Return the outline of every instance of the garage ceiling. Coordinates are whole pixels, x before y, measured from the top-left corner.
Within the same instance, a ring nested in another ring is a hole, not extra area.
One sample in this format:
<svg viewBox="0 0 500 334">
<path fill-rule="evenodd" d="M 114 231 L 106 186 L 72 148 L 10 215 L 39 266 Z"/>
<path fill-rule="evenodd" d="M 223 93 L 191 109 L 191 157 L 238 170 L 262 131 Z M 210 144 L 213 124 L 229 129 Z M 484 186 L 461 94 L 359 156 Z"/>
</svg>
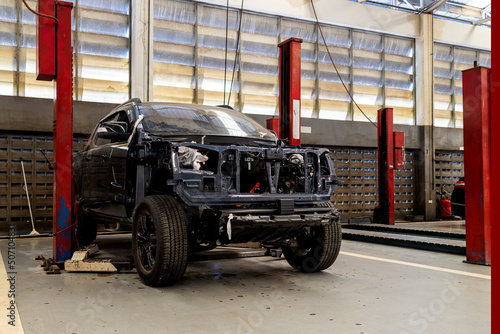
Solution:
<svg viewBox="0 0 500 334">
<path fill-rule="evenodd" d="M 468 22 L 477 25 L 483 25 L 491 27 L 491 0 L 348 0 L 361 3 L 375 5 L 413 12 L 420 14 L 425 13 L 431 13 L 436 16 L 456 20 Z"/>
</svg>

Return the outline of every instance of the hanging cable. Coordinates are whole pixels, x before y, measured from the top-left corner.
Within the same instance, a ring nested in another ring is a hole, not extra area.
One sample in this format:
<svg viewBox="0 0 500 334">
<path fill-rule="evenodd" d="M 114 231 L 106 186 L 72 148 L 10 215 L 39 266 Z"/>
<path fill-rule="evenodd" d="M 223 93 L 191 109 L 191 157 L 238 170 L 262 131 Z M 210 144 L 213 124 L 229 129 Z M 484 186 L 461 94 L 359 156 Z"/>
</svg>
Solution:
<svg viewBox="0 0 500 334">
<path fill-rule="evenodd" d="M 329 57 L 340 80 L 344 88 L 350 97 L 352 101 L 368 121 L 377 128 L 377 125 L 366 115 L 358 104 L 357 104 L 348 88 L 346 86 L 342 78 L 332 57 L 330 52 L 323 34 L 315 8 L 313 1 L 314 0 L 311 0 L 311 3 L 316 20 L 317 25 L 321 35 L 323 42 Z M 353 78 L 350 79 L 353 80 Z"/>
<path fill-rule="evenodd" d="M 31 8 L 29 6 L 26 1 L 27 0 L 23 0 L 24 5 L 28 8 L 28 10 L 35 14 L 35 15 L 52 19 L 58 22 L 58 19 L 56 17 L 44 14 L 39 13 L 34 10 Z"/>
<path fill-rule="evenodd" d="M 226 83 L 227 65 L 227 61 L 228 41 L 228 28 L 229 8 L 229 0 L 227 0 L 226 11 L 226 22 L 225 41 L 225 60 L 224 79 L 224 90 L 223 105 L 226 105 L 225 101 L 226 91 Z"/>
<path fill-rule="evenodd" d="M 242 0 L 240 10 L 239 24 L 237 38 L 235 54 L 233 65 L 233 69 L 229 94 L 228 99 L 227 105 L 230 105 L 230 100 L 233 87 L 234 77 L 236 67 L 237 57 L 239 53 L 240 47 L 239 49 L 241 31 L 243 10 L 244 0 Z M 238 65 L 241 66 L 241 64 Z M 241 78 L 238 79 L 241 80 Z"/>
</svg>

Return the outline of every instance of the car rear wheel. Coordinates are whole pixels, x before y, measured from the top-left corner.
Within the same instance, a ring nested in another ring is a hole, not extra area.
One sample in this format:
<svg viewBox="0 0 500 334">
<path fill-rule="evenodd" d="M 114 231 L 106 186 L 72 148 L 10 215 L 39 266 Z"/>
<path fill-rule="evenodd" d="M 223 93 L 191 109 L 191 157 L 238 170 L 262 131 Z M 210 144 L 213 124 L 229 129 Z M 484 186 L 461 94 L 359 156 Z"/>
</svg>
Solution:
<svg viewBox="0 0 500 334">
<path fill-rule="evenodd" d="M 304 229 L 302 234 L 296 237 L 291 246 L 281 247 L 286 260 L 292 267 L 303 272 L 311 273 L 327 269 L 334 263 L 339 253 L 341 245 L 341 228 L 339 218 L 334 218 L 330 225 L 322 226 L 308 227 Z"/>
<path fill-rule="evenodd" d="M 135 264 L 138 274 L 146 285 L 153 286 L 163 286 L 170 285 L 181 279 L 186 269 L 189 256 L 189 248 L 187 222 L 187 218 L 182 207 L 173 197 L 165 195 L 146 196 L 139 205 L 134 218 L 132 238 L 132 247 Z"/>
</svg>

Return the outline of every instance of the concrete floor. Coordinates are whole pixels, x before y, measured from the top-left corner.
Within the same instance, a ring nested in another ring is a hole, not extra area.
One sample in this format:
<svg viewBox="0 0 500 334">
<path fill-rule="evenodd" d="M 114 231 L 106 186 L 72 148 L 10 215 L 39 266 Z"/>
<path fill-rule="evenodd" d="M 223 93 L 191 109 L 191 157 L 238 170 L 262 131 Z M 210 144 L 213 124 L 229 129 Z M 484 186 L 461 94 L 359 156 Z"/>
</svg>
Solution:
<svg viewBox="0 0 500 334">
<path fill-rule="evenodd" d="M 52 238 L 16 239 L 16 300 L 24 333 L 277 333 L 402 333 L 491 333 L 490 320 L 491 268 L 462 263 L 463 256 L 343 240 L 342 250 L 335 264 L 326 271 L 315 274 L 304 274 L 294 271 L 284 259 L 265 257 L 190 262 L 183 280 L 174 286 L 162 288 L 151 288 L 142 284 L 135 272 L 114 274 L 78 273 L 64 273 L 60 275 L 46 275 L 34 257 L 41 254 L 52 255 Z M 5 265 L 7 265 L 7 240 L 0 240 L 0 248 Z M 0 333 L 15 332 L 12 326 L 5 327 L 5 316 L 1 314 Z M 3 283 L 0 293 L 5 302 L 8 287 Z M 119 248 L 127 252 L 124 241 Z M 114 236 L 100 236 L 108 241 Z"/>
</svg>

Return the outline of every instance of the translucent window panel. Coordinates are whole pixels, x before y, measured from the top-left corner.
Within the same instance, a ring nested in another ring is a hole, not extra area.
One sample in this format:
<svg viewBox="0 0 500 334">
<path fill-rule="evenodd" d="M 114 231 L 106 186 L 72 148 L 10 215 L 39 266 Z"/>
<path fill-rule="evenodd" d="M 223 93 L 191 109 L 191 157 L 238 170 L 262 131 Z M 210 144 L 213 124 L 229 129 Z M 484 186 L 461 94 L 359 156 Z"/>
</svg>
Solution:
<svg viewBox="0 0 500 334">
<path fill-rule="evenodd" d="M 195 27 L 196 13 L 194 4 L 171 1 L 168 2 L 156 0 L 154 3 L 154 25 L 153 36 L 154 40 L 153 67 L 154 71 L 153 80 L 153 100 L 158 101 L 195 103 Z"/>
<path fill-rule="evenodd" d="M 102 12 L 107 12 L 118 13 L 128 15 L 130 7 L 130 0 L 78 0 L 78 5 L 84 8 L 93 9 Z M 74 3 L 75 1 L 71 1 Z"/>
<path fill-rule="evenodd" d="M 446 45 L 435 43 L 433 53 L 434 51 L 434 61 L 442 61 L 450 63 L 453 61 L 453 56 L 452 47 L 448 45 Z"/>
<path fill-rule="evenodd" d="M 458 48 L 454 48 L 454 59 L 455 79 L 462 81 L 462 71 L 469 69 L 474 67 L 474 63 L 477 59 L 477 52 L 474 50 L 467 50 Z"/>
<path fill-rule="evenodd" d="M 455 114 L 455 127 L 458 128 L 463 128 L 463 112 L 460 112 L 456 111 Z"/>
<path fill-rule="evenodd" d="M 445 127 L 452 126 L 452 109 L 453 111 L 452 95 L 447 93 L 439 93 L 435 91 L 434 96 L 434 125 L 440 127 Z M 450 81 L 450 90 L 451 88 L 451 79 Z"/>
<path fill-rule="evenodd" d="M 475 50 L 435 43 L 434 46 L 434 99 L 435 113 L 437 112 L 439 116 L 435 117 L 435 126 L 463 127 L 463 112 L 462 71 L 472 68 L 477 60 L 480 66 L 491 66 L 491 52 Z M 444 120 L 447 116 L 451 117 L 448 121 Z"/>
<path fill-rule="evenodd" d="M 459 123 L 463 123 L 463 117 L 462 113 L 463 109 L 463 103 L 462 98 L 463 94 L 462 87 L 462 71 L 469 69 L 474 67 L 474 63 L 477 59 L 477 52 L 474 50 L 469 50 L 457 48 L 454 48 L 454 61 L 455 79 L 454 81 L 455 85 L 454 89 L 455 97 L 454 112 L 455 110 L 455 119 L 456 121 L 455 126 L 458 127 L 457 120 Z"/>
<path fill-rule="evenodd" d="M 16 95 L 15 84 L 16 66 L 16 60 L 14 56 L 16 51 L 16 47 L 2 45 L 0 49 L 0 95 L 10 95 L 8 96 Z"/>
<path fill-rule="evenodd" d="M 491 67 L 491 53 L 487 52 L 480 52 L 479 57 L 479 66 L 490 67 Z"/>
<path fill-rule="evenodd" d="M 293 37 L 300 38 L 304 41 L 301 45 L 301 113 L 302 117 L 310 117 L 315 113 L 316 95 L 315 86 L 316 88 L 316 41 L 317 43 L 316 29 L 314 24 L 290 20 L 281 20 L 281 42 Z"/>
<path fill-rule="evenodd" d="M 318 54 L 319 68 L 319 118 L 330 119 L 347 120 L 350 109 L 350 98 L 331 62 L 331 60 L 322 39 L 320 37 Z M 351 64 L 350 49 L 351 43 L 349 30 L 345 29 L 323 26 L 322 29 L 325 41 L 342 79 L 349 90 L 351 81 L 350 74 L 350 68 Z"/>
<path fill-rule="evenodd" d="M 92 1 L 79 1 L 78 18 L 77 45 L 78 61 L 77 95 L 79 100 L 88 101 L 115 102 L 122 102 L 128 99 L 129 93 L 129 1 L 115 0 L 105 2 L 94 0 Z"/>
<path fill-rule="evenodd" d="M 452 126 L 452 120 L 453 100 L 452 102 L 453 88 L 453 48 L 447 45 L 435 44 L 434 47 L 434 125 L 440 127 L 445 127 Z"/>
<path fill-rule="evenodd" d="M 386 107 L 392 107 L 394 111 L 394 123 L 414 125 L 414 70 L 413 65 L 414 45 L 412 40 L 399 38 L 384 37 L 385 47 L 385 103 Z"/>
<path fill-rule="evenodd" d="M 51 99 L 54 97 L 53 82 L 49 81 L 40 81 L 36 80 L 36 19 L 35 14 L 31 13 L 23 4 L 19 13 L 21 25 L 20 26 L 19 51 L 19 96 L 23 96 L 43 98 L 47 98 Z M 29 7 L 36 8 L 36 1 L 27 0 Z"/>
<path fill-rule="evenodd" d="M 378 34 L 354 31 L 353 34 L 353 45 L 354 49 L 363 50 L 374 52 L 382 52 L 383 47 L 382 42 L 382 36 Z"/>
<path fill-rule="evenodd" d="M 451 118 L 452 118 L 452 113 L 451 111 L 435 109 L 434 112 L 434 126 L 439 127 L 451 127 L 453 126 Z"/>
<path fill-rule="evenodd" d="M 16 95 L 17 93 L 15 89 L 16 73 L 17 69 L 16 50 L 17 41 L 16 34 L 16 22 L 17 14 L 15 1 L 7 0 L 0 0 L 0 79 L 0 95 Z"/>
<path fill-rule="evenodd" d="M 377 116 L 377 111 L 383 106 L 383 94 L 382 89 L 383 83 L 382 36 L 378 35 L 360 32 L 353 32 L 353 69 L 354 99 L 369 119 L 376 122 Z M 369 122 L 367 118 L 356 108 L 353 109 L 353 120 Z"/>
<path fill-rule="evenodd" d="M 199 27 L 198 32 L 198 76 L 199 85 L 198 96 L 198 104 L 215 105 L 226 103 L 229 97 L 229 92 L 231 91 L 231 99 L 229 105 L 238 110 L 238 96 L 239 84 L 234 81 L 231 89 L 231 82 L 233 70 L 238 71 L 238 68 L 234 66 L 235 53 L 237 45 L 237 31 L 239 24 L 239 16 L 237 11 L 230 10 L 228 19 L 227 56 L 226 55 L 226 10 L 203 6 L 198 6 L 198 23 Z"/>
<path fill-rule="evenodd" d="M 277 18 L 252 14 L 244 13 L 242 18 L 241 47 L 241 66 L 242 76 L 241 80 L 242 90 L 242 104 L 244 113 L 255 114 L 274 115 L 278 115 L 278 92 L 279 88 L 278 84 L 279 60 L 278 42 L 279 32 L 279 22 Z"/>
</svg>

